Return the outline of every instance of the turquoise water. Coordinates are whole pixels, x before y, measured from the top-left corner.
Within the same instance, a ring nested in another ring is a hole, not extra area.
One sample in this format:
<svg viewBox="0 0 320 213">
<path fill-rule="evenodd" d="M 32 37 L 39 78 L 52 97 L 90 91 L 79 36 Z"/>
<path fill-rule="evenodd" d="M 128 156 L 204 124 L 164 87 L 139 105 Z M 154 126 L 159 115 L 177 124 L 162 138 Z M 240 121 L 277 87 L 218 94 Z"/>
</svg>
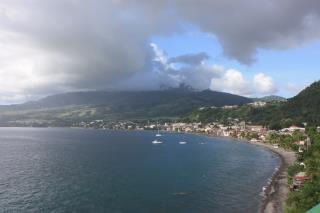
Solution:
<svg viewBox="0 0 320 213">
<path fill-rule="evenodd" d="M 227 212 L 257 212 L 262 200 L 261 190 L 279 164 L 280 160 L 275 154 L 255 146 L 227 139 L 183 134 L 173 134 L 165 133 L 161 139 L 164 144 L 152 144 L 151 141 L 155 139 L 155 132 L 147 131 L 114 131 L 75 129 L 51 128 L 0 128 L 0 212 L 123 212 Z M 188 141 L 186 145 L 180 145 L 178 141 Z"/>
</svg>

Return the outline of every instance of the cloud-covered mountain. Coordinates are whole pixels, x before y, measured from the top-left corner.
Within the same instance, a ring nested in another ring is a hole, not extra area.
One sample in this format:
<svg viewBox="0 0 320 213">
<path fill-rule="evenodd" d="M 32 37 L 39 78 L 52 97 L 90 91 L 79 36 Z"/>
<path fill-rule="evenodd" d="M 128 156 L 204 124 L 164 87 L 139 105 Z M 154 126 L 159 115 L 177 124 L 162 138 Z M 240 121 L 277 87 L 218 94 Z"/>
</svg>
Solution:
<svg viewBox="0 0 320 213">
<path fill-rule="evenodd" d="M 320 36 L 319 23 L 320 2 L 316 0 L 300 1 L 282 0 L 284 1 L 266 0 L 262 1 L 244 0 L 237 1 L 229 0 L 214 1 L 208 0 L 195 1 L 191 0 L 156 1 L 144 0 L 135 1 L 115 0 L 105 1 L 101 0 L 85 1 L 59 0 L 52 1 L 46 0 L 3 0 L 0 4 L 0 63 L 1 87 L 0 92 L 1 102 L 17 102 L 56 93 L 68 91 L 94 89 L 104 89 L 117 86 L 146 84 L 146 88 L 153 84 L 158 85 L 154 80 L 159 78 L 181 83 L 180 77 L 157 69 L 158 74 L 154 76 L 154 53 L 149 41 L 155 36 L 165 36 L 186 32 L 185 25 L 189 24 L 210 36 L 214 36 L 222 46 L 224 55 L 245 64 L 253 63 L 258 49 L 285 49 L 295 47 L 318 40 Z M 176 56 L 169 60 L 170 63 L 182 63 L 191 65 L 184 71 L 199 70 L 199 62 L 208 58 L 207 53 L 191 53 L 186 55 Z M 197 74 L 192 73 L 181 75 L 191 82 Z M 265 93 L 270 91 L 262 88 L 261 92 Z"/>
<path fill-rule="evenodd" d="M 252 102 L 252 100 L 248 98 L 227 93 L 206 90 L 202 91 L 196 91 L 187 86 L 183 85 L 178 88 L 172 88 L 159 91 L 115 91 L 111 92 L 99 91 L 77 92 L 59 94 L 47 97 L 39 100 L 17 105 L 5 106 L 0 106 L 0 122 L 17 122 L 41 120 L 49 122 L 53 121 L 62 120 L 63 122 L 84 120 L 101 119 L 111 120 L 114 119 L 140 119 L 164 117 L 179 117 L 191 111 L 200 107 L 205 107 L 231 105 L 240 105 Z"/>
</svg>

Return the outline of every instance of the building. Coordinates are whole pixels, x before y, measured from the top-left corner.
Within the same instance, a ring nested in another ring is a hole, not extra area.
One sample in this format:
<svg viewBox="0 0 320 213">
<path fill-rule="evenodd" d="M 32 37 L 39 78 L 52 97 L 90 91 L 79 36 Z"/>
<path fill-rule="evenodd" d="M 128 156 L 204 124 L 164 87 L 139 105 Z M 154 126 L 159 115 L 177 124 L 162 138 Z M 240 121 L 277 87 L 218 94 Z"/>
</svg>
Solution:
<svg viewBox="0 0 320 213">
<path fill-rule="evenodd" d="M 300 172 L 296 174 L 293 178 L 293 190 L 300 188 L 304 183 L 305 181 L 309 180 L 309 178 L 306 174 L 305 172 Z"/>
<path fill-rule="evenodd" d="M 260 101 L 255 101 L 257 102 L 249 103 L 249 105 L 257 107 L 263 107 L 268 103 Z"/>
</svg>

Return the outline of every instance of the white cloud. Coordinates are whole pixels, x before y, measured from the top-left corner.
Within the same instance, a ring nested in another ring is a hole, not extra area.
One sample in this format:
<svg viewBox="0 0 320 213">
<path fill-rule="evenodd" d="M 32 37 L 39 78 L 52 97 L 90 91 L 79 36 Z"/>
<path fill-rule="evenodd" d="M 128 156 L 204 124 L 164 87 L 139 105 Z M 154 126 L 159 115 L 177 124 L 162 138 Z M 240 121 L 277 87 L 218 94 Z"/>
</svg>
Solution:
<svg viewBox="0 0 320 213">
<path fill-rule="evenodd" d="M 235 94 L 252 97 L 256 96 L 269 95 L 274 94 L 278 90 L 273 81 L 272 77 L 266 75 L 261 73 L 254 75 L 253 80 L 246 79 L 241 71 L 233 69 L 229 69 L 224 71 L 224 73 L 221 78 L 212 78 L 211 82 L 210 89 L 218 91 L 222 91 Z"/>
<path fill-rule="evenodd" d="M 121 82 L 120 87 L 128 89 L 157 89 L 162 86 L 175 87 L 182 83 L 189 85 L 196 89 L 202 90 L 210 88 L 209 89 L 217 91 L 221 91 L 246 96 L 260 96 L 275 93 L 277 89 L 271 77 L 261 73 L 254 75 L 253 79 L 247 79 L 241 71 L 234 69 L 227 69 L 223 66 L 214 64 L 215 65 L 208 64 L 206 60 L 204 60 L 200 63 L 187 63 L 183 66 L 177 66 L 173 62 L 177 58 L 184 58 L 185 55 L 175 57 L 174 59 L 170 58 L 160 47 L 155 44 L 151 44 L 154 51 L 154 70 L 151 72 L 140 72 L 132 77 Z M 187 54 L 189 60 L 193 60 L 193 56 L 197 59 L 200 55 L 196 53 L 194 54 Z M 142 85 L 141 82 L 145 82 Z"/>
<path fill-rule="evenodd" d="M 254 59 L 257 49 L 283 49 L 297 47 L 320 39 L 320 0 L 302 1 L 284 0 L 280 1 L 272 0 L 257 1 L 249 0 L 222 0 L 218 1 L 204 0 L 197 2 L 193 0 L 154 1 L 146 0 L 133 1 L 121 0 L 102 0 L 86 1 L 62 0 L 0 0 L 0 67 L 1 83 L 0 94 L 8 94 L 15 97 L 34 97 L 68 90 L 93 89 L 104 89 L 110 86 L 114 86 L 121 81 L 127 81 L 129 86 L 129 79 L 137 79 L 135 84 L 141 87 L 148 84 L 142 81 L 138 83 L 139 75 L 144 81 L 145 72 L 147 76 L 159 76 L 158 84 L 184 81 L 199 88 L 209 87 L 212 78 L 217 79 L 225 72 L 202 62 L 208 58 L 203 54 L 199 54 L 197 59 L 189 55 L 177 58 L 173 61 L 198 65 L 195 67 L 187 66 L 182 69 L 177 69 L 163 58 L 159 57 L 157 61 L 166 65 L 165 72 L 153 72 L 153 51 L 149 44 L 150 40 L 156 36 L 169 36 L 175 33 L 185 32 L 181 23 L 191 24 L 203 32 L 216 37 L 220 43 L 226 56 L 237 60 L 243 63 L 250 64 Z M 251 88 L 245 90 L 248 80 L 238 75 L 240 80 L 231 85 L 230 80 L 235 73 L 230 76 L 226 75 L 224 81 L 229 84 L 229 90 L 244 94 L 250 93 Z M 266 93 L 273 90 L 271 85 L 259 82 L 257 87 L 261 93 Z"/>
<path fill-rule="evenodd" d="M 257 73 L 259 74 L 254 75 L 253 82 L 254 86 L 258 93 L 263 94 L 269 94 L 267 95 L 277 92 L 277 89 L 275 85 L 271 76 L 268 76 L 262 73 Z"/>
<path fill-rule="evenodd" d="M 168 87 L 176 87 L 183 83 L 191 86 L 196 89 L 202 90 L 207 89 L 210 87 L 212 77 L 213 78 L 219 78 L 224 72 L 224 67 L 219 65 L 215 65 L 207 64 L 206 61 L 209 57 L 208 57 L 207 53 L 202 53 L 186 54 L 172 58 L 169 57 L 164 50 L 163 50 L 156 44 L 152 43 L 151 46 L 154 52 L 153 69 L 152 71 L 146 71 L 137 73 L 131 77 L 122 81 L 116 86 L 127 89 L 158 89 L 163 86 Z M 176 65 L 183 61 L 183 65 L 178 66 Z"/>
<path fill-rule="evenodd" d="M 243 75 L 240 71 L 233 69 L 228 69 L 230 70 L 226 70 L 224 75 L 220 78 L 212 78 L 211 81 L 210 89 L 214 90 L 227 92 L 240 95 L 251 95 L 252 93 L 249 82 L 245 79 Z"/>
</svg>

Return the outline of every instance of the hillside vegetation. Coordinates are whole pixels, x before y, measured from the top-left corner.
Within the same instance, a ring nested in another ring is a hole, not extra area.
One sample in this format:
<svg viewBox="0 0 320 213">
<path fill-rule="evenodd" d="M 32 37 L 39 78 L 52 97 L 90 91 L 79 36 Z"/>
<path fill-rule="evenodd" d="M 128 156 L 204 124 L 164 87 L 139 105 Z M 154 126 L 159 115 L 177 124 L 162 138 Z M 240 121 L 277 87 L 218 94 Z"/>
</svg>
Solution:
<svg viewBox="0 0 320 213">
<path fill-rule="evenodd" d="M 244 105 L 228 109 L 222 108 L 208 108 L 200 110 L 199 109 L 194 111 L 183 119 L 187 121 L 194 121 L 211 122 L 215 121 L 226 122 L 231 119 L 237 119 L 270 127 L 272 129 L 278 129 L 289 126 L 294 124 L 299 126 L 306 122 L 310 125 L 320 125 L 320 81 L 314 83 L 305 89 L 296 96 L 285 102 L 283 101 L 272 101 L 261 107 L 249 105 Z"/>
<path fill-rule="evenodd" d="M 34 120 L 43 121 L 49 121 L 53 123 L 69 125 L 70 123 L 82 120 L 92 120 L 97 119 L 114 120 L 160 118 L 178 118 L 187 114 L 200 107 L 209 106 L 240 105 L 252 102 L 251 99 L 244 97 L 221 92 L 207 90 L 201 91 L 195 91 L 184 85 L 179 88 L 156 91 L 117 91 L 109 92 L 101 91 L 79 92 L 60 94 L 47 97 L 41 100 L 18 105 L 4 106 L 0 106 L 0 122 L 4 123 L 13 122 L 21 122 Z"/>
<path fill-rule="evenodd" d="M 291 192 L 287 201 L 287 204 L 285 212 L 290 213 L 302 213 L 307 211 L 320 202 L 320 190 L 319 192 L 320 186 L 320 133 L 313 127 L 307 129 L 308 136 L 310 137 L 312 145 L 303 153 L 299 157 L 299 161 L 306 163 L 306 168 L 302 167 L 297 164 L 290 167 L 288 173 L 290 173 L 290 170 L 295 170 L 293 174 L 298 172 L 303 171 L 307 172 L 307 174 L 311 179 L 305 183 L 303 187 L 299 190 Z"/>
</svg>

